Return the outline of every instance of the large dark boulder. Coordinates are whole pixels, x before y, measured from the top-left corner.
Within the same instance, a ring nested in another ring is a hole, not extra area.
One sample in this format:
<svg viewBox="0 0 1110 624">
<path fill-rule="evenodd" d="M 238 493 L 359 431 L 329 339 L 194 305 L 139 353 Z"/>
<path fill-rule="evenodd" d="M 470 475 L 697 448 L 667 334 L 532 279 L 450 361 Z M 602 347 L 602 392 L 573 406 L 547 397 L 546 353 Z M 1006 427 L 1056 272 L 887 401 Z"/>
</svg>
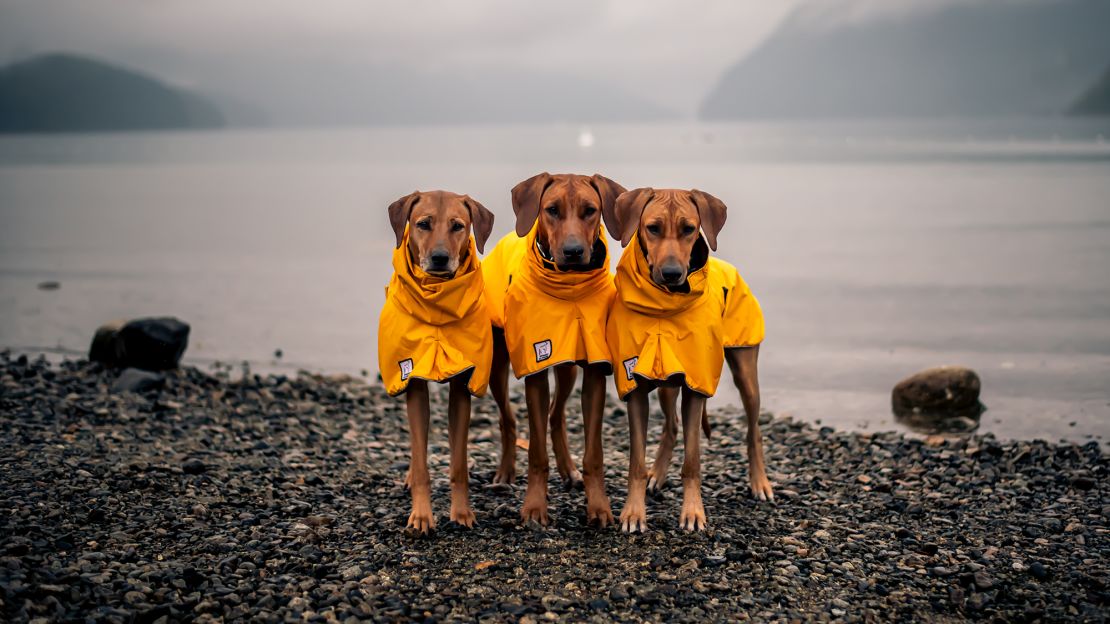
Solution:
<svg viewBox="0 0 1110 624">
<path fill-rule="evenodd" d="M 176 368 L 187 346 L 190 328 L 188 324 L 172 317 L 136 319 L 125 323 L 117 321 L 107 324 L 98 329 L 90 347 L 89 359 L 115 368 L 134 368 L 152 371 L 158 371 Z"/>
<path fill-rule="evenodd" d="M 979 400 L 981 384 L 979 376 L 972 369 L 956 366 L 944 366 L 929 369 L 919 372 L 897 383 L 892 392 L 892 406 L 895 413 L 901 415 L 930 415 L 938 417 L 976 416 L 983 410 Z"/>
</svg>

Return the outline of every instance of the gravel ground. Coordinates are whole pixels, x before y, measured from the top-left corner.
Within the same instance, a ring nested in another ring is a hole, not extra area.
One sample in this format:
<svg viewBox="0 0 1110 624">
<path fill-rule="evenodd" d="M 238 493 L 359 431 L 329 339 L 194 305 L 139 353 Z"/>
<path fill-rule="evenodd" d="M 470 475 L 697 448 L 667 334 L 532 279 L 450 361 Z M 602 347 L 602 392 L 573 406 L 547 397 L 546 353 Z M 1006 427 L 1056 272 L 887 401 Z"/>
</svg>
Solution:
<svg viewBox="0 0 1110 624">
<path fill-rule="evenodd" d="M 517 620 L 915 620 L 1105 620 L 1110 614 L 1109 463 L 1097 446 L 997 441 L 991 437 L 923 441 L 892 433 L 844 433 L 766 415 L 764 431 L 776 503 L 756 503 L 747 494 L 743 420 L 735 410 L 711 414 L 716 430 L 703 455 L 708 532 L 690 535 L 676 528 L 681 494 L 672 474 L 671 487 L 649 502 L 652 531 L 636 536 L 586 527 L 583 493 L 564 491 L 552 469 L 553 527 L 543 532 L 518 525 L 524 477 L 512 488 L 489 486 L 496 460 L 496 412 L 491 400 L 476 401 L 472 431 L 471 488 L 478 525 L 472 532 L 449 525 L 444 392 L 433 395 L 432 463 L 438 531 L 427 539 L 405 533 L 410 498 L 401 486 L 408 460 L 403 403 L 356 379 L 307 375 L 263 378 L 187 369 L 168 373 L 164 388 L 140 394 L 110 392 L 117 373 L 75 360 L 57 365 L 0 355 L 0 620 L 198 621 Z M 627 441 L 624 411 L 610 403 L 605 427 L 608 486 L 616 514 L 622 508 Z M 570 414 L 572 448 L 581 448 L 578 412 Z M 651 440 L 657 439 L 661 417 L 654 415 Z"/>
</svg>

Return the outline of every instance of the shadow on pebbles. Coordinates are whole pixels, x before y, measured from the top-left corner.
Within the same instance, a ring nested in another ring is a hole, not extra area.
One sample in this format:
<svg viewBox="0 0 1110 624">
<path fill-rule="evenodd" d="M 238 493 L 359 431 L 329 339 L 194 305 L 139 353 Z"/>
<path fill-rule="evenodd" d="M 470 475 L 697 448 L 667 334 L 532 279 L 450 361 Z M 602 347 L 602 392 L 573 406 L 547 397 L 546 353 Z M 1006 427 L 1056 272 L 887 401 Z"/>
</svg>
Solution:
<svg viewBox="0 0 1110 624">
<path fill-rule="evenodd" d="M 4 353 L 0 366 L 0 619 L 12 621 L 129 621 L 586 620 L 962 620 L 1104 620 L 1109 614 L 1108 461 L 1096 445 L 1000 442 L 989 436 L 927 443 L 895 433 L 846 433 L 764 415 L 766 447 L 776 502 L 760 503 L 748 496 L 743 420 L 735 410 L 714 413 L 714 438 L 704 445 L 704 495 L 710 530 L 689 535 L 676 527 L 681 495 L 676 479 L 680 447 L 667 489 L 649 501 L 651 531 L 634 536 L 586 527 L 583 494 L 565 491 L 552 469 L 552 528 L 538 531 L 518 524 L 524 477 L 512 488 L 490 486 L 499 444 L 495 409 L 490 399 L 476 400 L 469 462 L 476 529 L 463 530 L 449 524 L 444 391 L 433 394 L 432 471 L 438 530 L 429 538 L 405 533 L 410 497 L 402 487 L 408 453 L 404 406 L 377 386 L 345 377 L 247 375 L 242 381 L 189 368 L 167 373 L 164 385 L 142 394 L 111 392 L 117 373 L 77 360 L 54 365 Z M 608 488 L 616 515 L 623 504 L 627 450 L 625 412 L 610 402 L 605 425 Z M 581 449 L 578 407 L 569 414 L 572 448 Z M 661 417 L 654 413 L 650 441 L 658 440 Z M 526 434 L 522 396 L 513 400 Z"/>
</svg>

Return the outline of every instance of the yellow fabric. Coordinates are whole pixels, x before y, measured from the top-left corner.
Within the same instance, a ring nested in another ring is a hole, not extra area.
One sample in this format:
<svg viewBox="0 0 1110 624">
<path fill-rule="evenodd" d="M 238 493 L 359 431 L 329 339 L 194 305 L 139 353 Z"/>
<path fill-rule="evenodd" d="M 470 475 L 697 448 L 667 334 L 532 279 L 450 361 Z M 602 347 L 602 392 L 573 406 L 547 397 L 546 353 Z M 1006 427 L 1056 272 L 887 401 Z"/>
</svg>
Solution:
<svg viewBox="0 0 1110 624">
<path fill-rule="evenodd" d="M 505 298 L 511 279 L 511 275 L 520 264 L 527 246 L 527 239 L 517 236 L 515 232 L 509 231 L 481 261 L 481 270 L 485 286 L 485 299 L 491 322 L 496 327 L 505 328 Z"/>
<path fill-rule="evenodd" d="M 711 256 L 703 267 L 688 274 L 689 293 L 670 292 L 651 280 L 649 267 L 635 235 L 618 263 L 615 285 L 617 292 L 607 324 L 607 338 L 612 355 L 618 392 L 622 399 L 637 386 L 637 377 L 661 381 L 678 375 L 689 388 L 707 396 L 715 394 L 724 361 L 724 348 L 756 345 L 762 341 L 764 333 L 763 317 L 758 302 L 732 265 Z"/>
<path fill-rule="evenodd" d="M 605 337 L 606 320 L 615 291 L 609 268 L 609 250 L 604 232 L 599 236 L 606 256 L 599 267 L 584 271 L 562 271 L 542 256 L 536 243 L 536 227 L 523 239 L 511 233 L 502 239 L 482 263 L 487 283 L 486 296 L 493 324 L 503 328 L 515 377 L 520 378 L 545 370 L 552 365 L 568 362 L 609 364 L 611 359 Z"/>
<path fill-rule="evenodd" d="M 393 255 L 394 272 L 386 291 L 386 300 L 380 317 L 378 339 L 379 370 L 388 393 L 394 395 L 403 394 L 412 378 L 441 382 L 472 369 L 468 387 L 473 396 L 482 396 L 486 392 L 492 358 L 492 341 L 490 321 L 483 297 L 484 283 L 474 242 L 471 238 L 467 255 L 454 276 L 448 280 L 428 275 L 412 259 L 408 249 L 408 231 Z"/>
</svg>

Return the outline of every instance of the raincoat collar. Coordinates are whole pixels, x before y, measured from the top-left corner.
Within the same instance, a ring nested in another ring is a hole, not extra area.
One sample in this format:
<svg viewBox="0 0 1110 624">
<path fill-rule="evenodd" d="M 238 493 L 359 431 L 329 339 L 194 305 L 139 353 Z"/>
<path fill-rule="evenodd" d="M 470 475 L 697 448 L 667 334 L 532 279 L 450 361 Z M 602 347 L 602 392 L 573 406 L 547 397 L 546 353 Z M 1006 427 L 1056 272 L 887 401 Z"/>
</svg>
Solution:
<svg viewBox="0 0 1110 624">
<path fill-rule="evenodd" d="M 538 221 L 526 237 L 527 249 L 521 268 L 520 277 L 536 286 L 540 291 L 562 300 L 575 300 L 580 299 L 606 286 L 610 280 L 608 243 L 599 225 L 599 237 L 594 244 L 594 259 L 585 270 L 560 270 L 541 250 L 537 239 Z M 597 254 L 601 252 L 599 261 Z"/>
<path fill-rule="evenodd" d="M 688 273 L 686 284 L 689 288 L 680 292 L 668 290 L 654 282 L 650 275 L 650 267 L 638 239 L 638 234 L 634 234 L 618 264 L 615 281 L 619 297 L 627 308 L 635 312 L 654 317 L 670 316 L 687 309 L 699 302 L 706 289 L 708 270 L 708 261 Z"/>
<path fill-rule="evenodd" d="M 447 278 L 437 277 L 424 272 L 409 254 L 409 232 L 407 227 L 401 243 L 394 251 L 392 261 L 394 272 L 388 292 L 405 311 L 422 322 L 433 325 L 444 325 L 462 319 L 483 305 L 482 296 L 484 286 L 473 235 L 469 240 L 467 252 L 454 276 Z"/>
</svg>

